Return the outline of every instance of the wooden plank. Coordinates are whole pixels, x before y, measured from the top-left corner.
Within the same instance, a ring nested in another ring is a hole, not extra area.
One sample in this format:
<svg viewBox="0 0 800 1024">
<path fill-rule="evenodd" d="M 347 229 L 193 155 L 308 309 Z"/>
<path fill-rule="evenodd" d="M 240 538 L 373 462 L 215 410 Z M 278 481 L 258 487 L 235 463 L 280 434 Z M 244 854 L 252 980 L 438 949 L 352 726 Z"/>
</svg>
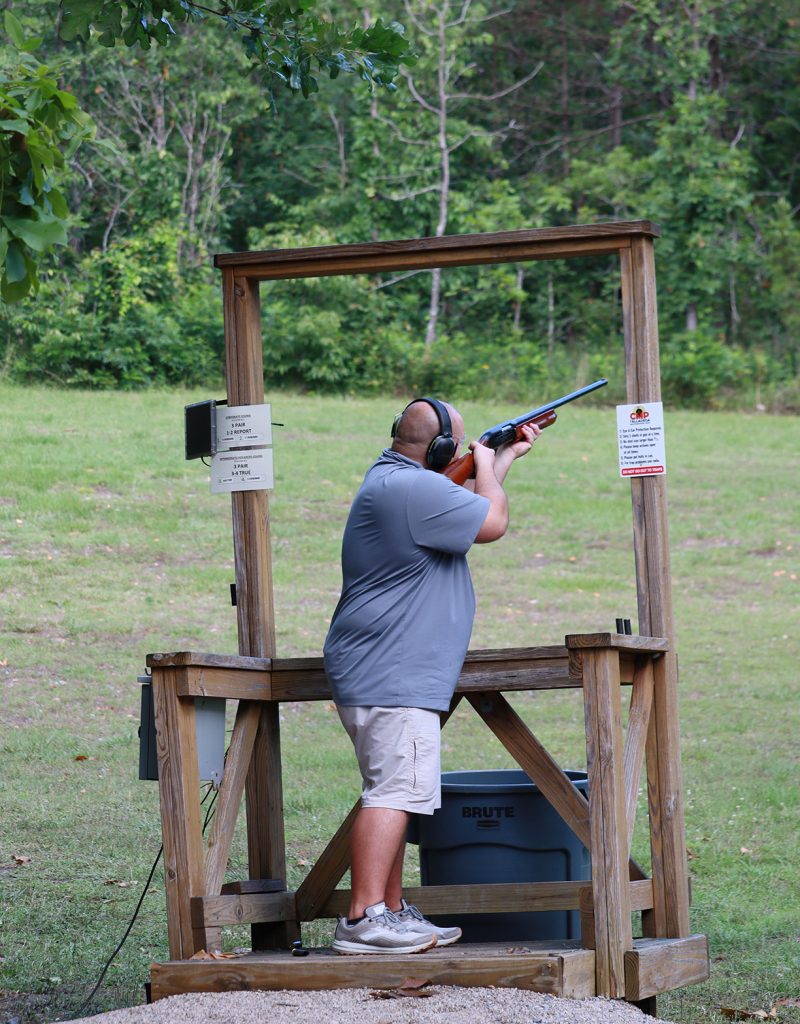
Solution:
<svg viewBox="0 0 800 1024">
<path fill-rule="evenodd" d="M 264 923 L 289 921 L 297 919 L 293 892 L 282 891 L 273 893 L 261 893 L 194 897 L 191 902 L 192 919 L 195 927 L 210 927 L 217 928 L 241 924 Z"/>
<path fill-rule="evenodd" d="M 655 690 L 652 737 L 647 753 L 651 819 L 651 846 L 657 846 L 653 859 L 653 876 L 657 906 L 663 907 L 663 917 L 657 925 L 663 938 L 689 935 L 688 874 L 686 861 L 677 688 L 678 679 L 675 646 L 665 477 L 649 477 L 632 480 L 632 489 L 639 623 L 641 632 L 668 637 L 671 649 L 655 666 Z M 623 293 L 623 303 L 630 307 L 623 321 L 631 336 L 625 342 L 635 354 L 626 371 L 629 402 L 656 402 L 661 400 L 655 270 L 652 239 L 641 237 L 632 240 Z"/>
<path fill-rule="evenodd" d="M 214 266 L 253 273 L 258 268 L 264 270 L 297 265 L 328 265 L 338 269 L 329 272 L 352 273 L 364 265 L 370 266 L 394 259 L 400 261 L 390 269 L 401 269 L 409 258 L 435 258 L 440 253 L 451 262 L 458 260 L 461 253 L 467 255 L 471 260 L 482 253 L 486 262 L 496 262 L 499 251 L 555 254 L 550 258 L 558 258 L 584 252 L 586 243 L 599 245 L 598 251 L 613 251 L 618 248 L 626 248 L 630 238 L 642 235 L 653 237 L 660 235 L 659 227 L 650 221 L 632 221 L 518 230 L 514 231 L 446 236 L 276 250 L 217 254 L 214 258 Z"/>
<path fill-rule="evenodd" d="M 244 671 L 280 671 L 295 672 L 315 671 L 323 667 L 322 657 L 275 658 L 211 653 L 209 652 L 176 652 L 147 654 L 147 665 L 162 667 L 200 667 L 240 669 Z M 468 652 L 465 659 L 465 668 L 486 662 L 508 664 L 516 662 L 544 661 L 563 662 L 567 655 L 566 647 L 562 645 L 548 645 L 527 647 L 492 649 L 473 649 Z"/>
<path fill-rule="evenodd" d="M 467 246 L 451 250 L 435 249 L 424 251 L 416 248 L 403 252 L 386 251 L 373 254 L 357 254 L 344 257 L 340 254 L 322 255 L 318 258 L 305 258 L 273 264 L 253 264 L 239 269 L 254 280 L 273 280 L 395 272 L 406 272 L 411 270 L 491 265 L 532 260 L 595 256 L 614 253 L 629 244 L 628 239 L 609 238 L 604 240 L 554 242 L 497 244 L 489 248 L 482 246 Z"/>
<path fill-rule="evenodd" d="M 602 648 L 622 651 L 647 652 L 664 652 L 669 650 L 669 641 L 666 637 L 633 635 L 603 632 L 604 633 L 574 634 L 565 636 L 565 645 L 568 650 L 577 649 L 595 649 Z"/>
<path fill-rule="evenodd" d="M 218 894 L 223 884 L 235 828 L 261 714 L 261 705 L 253 702 L 240 702 L 227 754 L 210 833 L 207 843 L 205 867 L 205 894 Z"/>
<path fill-rule="evenodd" d="M 676 939 L 648 939 L 636 940 L 634 948 L 625 954 L 626 989 L 625 998 L 631 1001 L 643 1000 L 667 991 L 706 981 L 710 975 L 707 937 L 696 934 Z"/>
<path fill-rule="evenodd" d="M 624 994 L 624 952 L 632 946 L 630 895 L 628 880 L 628 855 L 622 751 L 620 689 L 618 678 L 618 655 L 612 648 L 584 652 L 584 694 L 586 729 L 593 894 L 594 900 L 597 994 L 617 999 Z"/>
<path fill-rule="evenodd" d="M 266 490 L 232 492 L 232 519 L 236 573 L 237 613 L 239 653 L 246 656 L 267 658 L 274 656 L 274 613 L 268 503 Z M 225 270 L 223 274 L 223 305 L 225 332 L 227 399 L 229 406 L 262 404 L 264 399 L 260 306 L 258 286 Z"/>
<path fill-rule="evenodd" d="M 574 943 L 547 941 L 514 947 L 507 944 L 465 944 L 432 950 L 422 955 L 339 956 L 329 950 L 311 950 L 310 955 L 301 959 L 293 957 L 286 951 L 262 953 L 221 961 L 183 961 L 151 964 L 151 995 L 154 1000 L 189 992 L 246 990 L 315 990 L 335 988 L 397 988 L 408 976 L 420 976 L 420 970 L 431 984 L 466 987 L 511 987 L 573 998 L 586 998 L 593 995 L 594 956 L 593 951 L 578 949 Z"/>
<path fill-rule="evenodd" d="M 583 651 L 587 649 L 612 649 L 620 651 L 620 681 L 628 682 L 632 681 L 635 664 L 635 658 L 639 653 L 648 652 L 659 655 L 669 650 L 669 641 L 663 637 L 637 636 L 607 633 L 573 635 L 564 638 L 569 652 L 569 671 L 571 676 L 579 678 L 582 674 Z"/>
<path fill-rule="evenodd" d="M 579 892 L 579 905 L 581 921 L 581 942 L 583 947 L 594 949 L 596 944 L 594 918 L 594 899 L 591 885 L 584 883 Z M 629 891 L 630 907 L 632 912 L 646 912 L 652 909 L 653 903 L 653 892 L 651 879 L 643 879 L 629 882 Z"/>
<path fill-rule="evenodd" d="M 580 889 L 586 885 L 585 881 L 559 881 L 553 882 L 458 884 L 451 885 L 404 887 L 403 894 L 408 901 L 418 906 L 427 915 L 462 913 L 467 914 L 578 910 Z M 333 917 L 345 913 L 349 905 L 350 889 L 335 890 L 321 908 L 318 917 Z"/>
<path fill-rule="evenodd" d="M 279 716 L 279 705 L 275 702 L 261 703 L 261 719 L 247 781 L 246 798 L 248 829 L 248 860 L 251 877 L 286 878 L 286 863 Z M 253 949 L 287 946 L 300 937 L 299 924 L 287 922 L 280 925 L 255 925 L 252 930 Z"/>
<path fill-rule="evenodd" d="M 206 935 L 194 933 L 191 915 L 191 898 L 202 893 L 204 885 L 204 861 L 194 702 L 178 699 L 176 692 L 176 670 L 154 668 L 152 678 L 159 777 L 159 788 L 170 957 L 174 959 L 190 957 L 196 950 L 206 945 Z"/>
<path fill-rule="evenodd" d="M 273 674 L 271 670 L 247 670 L 231 668 L 215 668 L 190 666 L 184 669 L 180 677 L 179 692 L 182 696 L 211 697 L 221 697 L 245 701 L 266 701 L 274 699 L 273 695 L 272 680 Z"/>
<path fill-rule="evenodd" d="M 632 684 L 634 679 L 639 656 L 633 652 L 619 651 L 619 661 L 620 683 L 623 685 Z M 661 657 L 661 653 L 654 653 L 649 655 L 652 660 Z"/>
<path fill-rule="evenodd" d="M 565 954 L 561 956 L 561 998 L 580 999 L 590 998 L 595 994 L 596 978 L 594 950 L 581 950 L 591 956 L 577 956 Z"/>
<path fill-rule="evenodd" d="M 223 884 L 220 891 L 220 895 L 236 895 L 283 892 L 285 887 L 284 881 L 280 879 L 242 879 Z"/>
<path fill-rule="evenodd" d="M 578 789 L 573 785 L 563 771 L 500 693 L 468 694 L 467 699 L 480 716 L 511 754 L 574 833 L 586 847 L 590 846 L 588 813 L 589 805 Z"/>
<path fill-rule="evenodd" d="M 481 246 L 424 251 L 416 248 L 401 252 L 389 251 L 346 256 L 336 253 L 279 262 L 234 263 L 236 271 L 252 281 L 299 279 L 310 277 L 339 276 L 425 269 L 489 265 L 534 260 L 611 255 L 630 244 L 629 238 L 612 236 L 606 239 L 553 242 L 499 244 L 489 248 Z M 242 258 L 253 254 L 243 253 Z"/>
<path fill-rule="evenodd" d="M 237 595 L 237 619 L 240 655 L 272 659 L 275 654 L 274 608 L 268 499 L 266 490 L 233 492 L 231 496 Z M 246 783 L 246 797 L 250 877 L 286 878 L 280 734 L 277 703 L 265 702 L 260 705 L 260 721 Z M 257 283 L 223 269 L 223 303 L 225 330 L 227 397 L 229 406 L 261 404 L 264 400 L 262 343 L 259 292 Z M 297 935 L 297 930 L 278 925 L 254 927 L 253 947 L 273 942 L 283 945 Z"/>
<path fill-rule="evenodd" d="M 273 659 L 224 654 L 179 651 L 175 652 L 149 653 L 146 657 L 146 663 L 148 667 L 185 667 L 192 666 L 226 668 L 247 671 L 268 671 L 272 668 Z"/>
<path fill-rule="evenodd" d="M 347 913 L 347 906 L 342 910 L 338 910 L 329 915 L 321 914 L 321 908 L 325 906 L 336 886 L 349 868 L 351 859 L 350 838 L 355 821 L 361 808 L 360 797 L 354 804 L 341 826 L 306 876 L 296 892 L 296 906 L 299 921 L 311 921 L 320 916 L 334 916 L 338 913 Z"/>
<path fill-rule="evenodd" d="M 293 702 L 306 701 L 332 701 L 332 693 L 321 664 L 318 669 L 278 670 L 252 672 L 230 669 L 186 668 L 180 677 L 178 693 L 182 696 L 222 697 L 229 699 Z M 580 682 L 568 671 L 566 657 L 561 664 L 532 663 L 528 665 L 515 664 L 511 666 L 486 664 L 474 668 L 466 666 L 458 682 L 456 692 L 463 693 L 493 690 L 506 692 L 579 688 Z"/>
<path fill-rule="evenodd" d="M 673 657 L 668 656 L 653 666 L 655 680 L 653 707 L 646 751 L 651 834 L 651 846 L 655 847 L 652 858 L 652 872 L 655 886 L 663 895 L 663 923 L 658 934 L 664 937 L 677 937 L 689 934 L 689 884 L 686 854 L 679 725 L 677 706 L 677 664 Z"/>
<path fill-rule="evenodd" d="M 322 658 L 277 659 L 224 656 L 186 652 L 148 655 L 148 665 L 180 665 L 184 670 L 179 676 L 179 694 L 186 696 L 221 697 L 229 699 L 297 701 L 306 700 L 332 700 L 332 695 L 325 674 Z M 487 690 L 524 691 L 539 689 L 576 688 L 581 684 L 569 674 L 567 650 L 562 645 L 548 647 L 499 650 L 477 650 L 468 653 L 457 686 L 457 692 L 462 693 Z"/>
<path fill-rule="evenodd" d="M 654 684 L 653 664 L 649 657 L 643 656 L 637 669 L 633 683 L 623 757 L 627 828 L 627 846 L 630 850 L 633 837 L 638 800 L 638 794 L 652 707 Z"/>
</svg>

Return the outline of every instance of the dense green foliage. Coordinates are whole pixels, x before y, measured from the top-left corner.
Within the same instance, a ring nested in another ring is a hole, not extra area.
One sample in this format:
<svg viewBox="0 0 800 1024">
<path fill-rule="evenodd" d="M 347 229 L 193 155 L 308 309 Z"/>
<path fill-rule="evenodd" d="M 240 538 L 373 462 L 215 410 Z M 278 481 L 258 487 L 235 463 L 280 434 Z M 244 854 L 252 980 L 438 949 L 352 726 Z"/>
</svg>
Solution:
<svg viewBox="0 0 800 1024">
<path fill-rule="evenodd" d="M 73 65 L 61 72 L 103 144 L 84 144 L 62 189 L 72 214 L 68 243 L 40 272 L 36 298 L 0 307 L 0 369 L 14 379 L 96 387 L 218 382 L 222 371 L 222 316 L 213 252 L 463 233 L 626 219 L 651 219 L 663 228 L 656 248 L 665 399 L 699 407 L 730 404 L 800 410 L 800 146 L 800 23 L 791 0 L 671 3 L 661 0 L 530 4 L 510 10 L 485 0 L 390 0 L 379 9 L 384 23 L 402 22 L 416 61 L 398 49 L 371 78 L 402 76 L 395 92 L 375 91 L 359 80 L 369 70 L 342 51 L 343 66 L 358 73 L 331 83 L 333 44 L 303 1 L 296 30 L 287 2 L 227 4 L 228 26 L 188 2 L 141 0 L 144 22 L 120 21 L 119 0 L 65 1 L 60 35 L 54 6 L 11 0 L 24 37 L 42 36 L 39 52 Z M 267 385 L 341 393 L 431 388 L 455 397 L 490 395 L 517 399 L 602 374 L 622 381 L 618 279 L 609 260 L 589 260 L 284 283 L 262 288 Z M 272 17 L 271 58 L 253 62 L 254 22 L 258 10 Z M 292 75 L 288 31 L 309 46 Z M 343 25 L 363 17 L 357 5 L 338 4 L 334 16 Z M 308 104 L 272 90 L 274 81 L 315 97 Z"/>
<path fill-rule="evenodd" d="M 58 61 L 51 66 L 41 63 L 32 52 L 38 47 L 36 41 L 26 41 L 21 24 L 10 10 L 4 12 L 5 32 L 10 45 L 0 64 L 0 266 L 2 270 L 0 293 L 4 301 L 15 301 L 37 285 L 37 255 L 67 241 L 64 219 L 67 211 L 65 198 L 57 186 L 59 172 L 80 143 L 94 132 L 91 120 L 80 108 L 74 95 L 59 88 L 56 79 L 61 69 Z"/>
</svg>

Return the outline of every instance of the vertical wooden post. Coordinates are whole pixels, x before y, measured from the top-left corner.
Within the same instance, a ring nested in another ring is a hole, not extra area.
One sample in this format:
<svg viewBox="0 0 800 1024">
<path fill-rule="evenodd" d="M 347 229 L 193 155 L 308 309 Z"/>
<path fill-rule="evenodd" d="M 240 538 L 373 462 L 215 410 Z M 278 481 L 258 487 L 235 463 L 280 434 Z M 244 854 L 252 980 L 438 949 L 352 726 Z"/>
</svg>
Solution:
<svg viewBox="0 0 800 1024">
<path fill-rule="evenodd" d="M 258 657 L 275 657 L 274 607 L 268 498 L 265 490 L 232 493 L 232 512 L 236 574 L 237 616 L 240 654 Z M 249 866 L 251 878 L 286 878 L 286 866 L 278 702 L 266 702 L 263 706 L 246 788 Z M 223 299 L 225 330 L 227 393 L 229 406 L 259 404 L 264 401 L 263 368 L 259 290 L 257 281 L 223 270 Z M 282 923 L 275 925 L 253 925 L 253 948 L 285 945 L 298 934 L 295 925 Z M 246 714 L 246 708 L 240 706 L 239 713 Z"/>
<path fill-rule="evenodd" d="M 629 878 L 626 809 L 622 737 L 619 653 L 605 648 L 583 650 L 583 684 L 587 753 L 596 966 L 596 995 L 621 999 L 625 994 L 625 953 L 633 947 Z"/>
<path fill-rule="evenodd" d="M 631 480 L 639 623 L 639 634 L 668 637 L 671 650 L 656 662 L 653 712 L 647 746 L 648 786 L 650 810 L 655 932 L 660 937 L 681 937 L 689 934 L 688 870 L 686 864 L 678 706 L 678 679 L 672 599 L 665 477 L 644 477 Z M 646 237 L 632 238 L 630 250 L 620 249 L 623 315 L 625 338 L 628 403 L 661 401 L 655 270 L 652 238 Z"/>
<path fill-rule="evenodd" d="M 273 657 L 275 652 L 274 613 L 267 491 L 240 491 L 232 493 L 232 510 L 236 579 L 239 650 L 241 654 L 259 657 Z M 227 399 L 230 406 L 260 404 L 264 402 L 263 366 L 258 283 L 243 277 L 235 277 L 232 271 L 223 271 L 223 295 L 226 359 Z"/>
<path fill-rule="evenodd" d="M 167 910 L 170 960 L 187 959 L 205 945 L 204 934 L 194 934 L 191 915 L 191 898 L 204 894 L 205 879 L 194 699 L 180 700 L 177 695 L 175 669 L 153 669 L 152 681 L 155 716 Z"/>
</svg>

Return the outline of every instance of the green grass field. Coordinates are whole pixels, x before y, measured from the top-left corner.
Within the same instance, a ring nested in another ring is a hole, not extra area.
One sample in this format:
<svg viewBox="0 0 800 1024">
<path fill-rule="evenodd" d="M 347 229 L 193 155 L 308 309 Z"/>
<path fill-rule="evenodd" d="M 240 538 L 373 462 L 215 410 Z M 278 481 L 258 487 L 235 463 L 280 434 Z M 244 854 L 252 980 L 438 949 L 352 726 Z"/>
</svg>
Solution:
<svg viewBox="0 0 800 1024">
<path fill-rule="evenodd" d="M 0 1019 L 18 1017 L 21 1024 L 74 1015 L 123 935 L 161 843 L 156 783 L 138 781 L 139 686 L 149 651 L 196 650 L 235 654 L 235 614 L 228 593 L 234 577 L 228 496 L 210 495 L 207 468 L 183 458 L 183 404 L 222 393 L 71 393 L 0 385 Z M 719 1006 L 769 1012 L 780 1000 L 800 1000 L 800 424 L 796 418 L 666 412 L 669 514 L 680 671 L 687 842 L 693 888 L 692 928 L 710 937 L 713 977 L 659 1000 L 659 1015 L 678 1021 L 721 1021 Z M 565 633 L 612 629 L 617 616 L 632 618 L 637 631 L 629 485 L 618 477 L 614 410 L 570 406 L 508 479 L 513 522 L 509 535 L 470 555 L 479 606 L 472 647 L 504 647 L 561 643 Z M 402 402 L 274 395 L 276 487 L 271 497 L 278 655 L 319 655 L 340 582 L 338 545 L 351 498 Z M 295 886 L 358 795 L 350 744 L 328 705 L 288 705 L 282 710 L 290 884 Z M 128 940 L 117 956 L 89 1012 L 142 1002 L 150 960 L 167 956 L 163 878 L 158 870 Z M 582 709 L 575 694 L 516 697 L 514 702 L 564 767 L 584 766 Z M 512 766 L 486 729 L 460 710 L 445 732 L 444 769 Z M 466 402 L 462 407 L 470 436 L 516 410 Z M 778 1004 L 779 1021 L 800 1022 L 800 1006 Z M 245 874 L 241 835 L 233 854 L 231 877 Z M 225 938 L 231 946 L 247 943 L 245 932 Z"/>
</svg>

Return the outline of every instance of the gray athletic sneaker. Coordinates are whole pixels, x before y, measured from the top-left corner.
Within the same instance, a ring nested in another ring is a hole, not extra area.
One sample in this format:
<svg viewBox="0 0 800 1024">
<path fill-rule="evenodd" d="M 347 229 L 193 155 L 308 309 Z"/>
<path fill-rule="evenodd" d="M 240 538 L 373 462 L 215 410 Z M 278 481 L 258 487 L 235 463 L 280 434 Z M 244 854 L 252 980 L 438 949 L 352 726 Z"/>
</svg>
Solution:
<svg viewBox="0 0 800 1024">
<path fill-rule="evenodd" d="M 346 917 L 340 917 L 334 934 L 333 950 L 342 954 L 382 954 L 391 953 L 406 954 L 423 952 L 435 946 L 437 941 L 433 926 L 427 931 L 415 927 L 413 930 L 400 922 L 396 916 L 382 902 L 365 908 L 365 918 L 354 925 L 348 924 Z"/>
<path fill-rule="evenodd" d="M 416 906 L 410 904 L 403 898 L 401 902 L 402 906 L 400 911 L 394 913 L 395 918 L 408 928 L 422 933 L 431 931 L 435 934 L 438 946 L 446 946 L 457 942 L 463 933 L 459 927 L 448 927 L 438 926 L 426 919 Z"/>
</svg>

